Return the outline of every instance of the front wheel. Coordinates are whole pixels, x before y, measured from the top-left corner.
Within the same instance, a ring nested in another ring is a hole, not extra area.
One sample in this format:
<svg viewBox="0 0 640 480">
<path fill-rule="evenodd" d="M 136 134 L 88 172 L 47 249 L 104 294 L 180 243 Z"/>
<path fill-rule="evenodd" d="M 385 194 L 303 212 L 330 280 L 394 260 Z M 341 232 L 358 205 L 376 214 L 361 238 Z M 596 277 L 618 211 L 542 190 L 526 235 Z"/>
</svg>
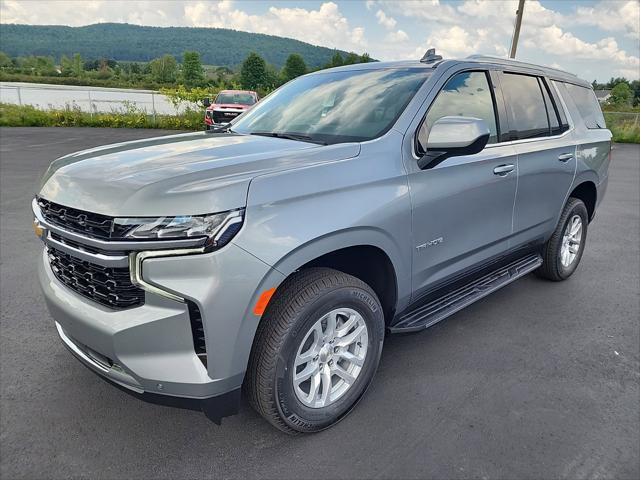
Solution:
<svg viewBox="0 0 640 480">
<path fill-rule="evenodd" d="M 297 272 L 279 288 L 260 323 L 253 348 L 245 385 L 249 400 L 253 407 L 275 426 L 286 433 L 313 432 L 329 427 L 349 413 L 366 390 L 372 379 L 378 366 L 384 338 L 384 318 L 378 298 L 369 286 L 355 277 L 328 268 L 313 268 Z"/>
<path fill-rule="evenodd" d="M 570 197 L 564 208 L 555 231 L 543 247 L 543 265 L 535 272 L 541 277 L 555 281 L 561 281 L 566 279 L 574 273 L 582 257 L 586 242 L 588 223 L 588 212 L 584 203 L 579 199 Z"/>
</svg>

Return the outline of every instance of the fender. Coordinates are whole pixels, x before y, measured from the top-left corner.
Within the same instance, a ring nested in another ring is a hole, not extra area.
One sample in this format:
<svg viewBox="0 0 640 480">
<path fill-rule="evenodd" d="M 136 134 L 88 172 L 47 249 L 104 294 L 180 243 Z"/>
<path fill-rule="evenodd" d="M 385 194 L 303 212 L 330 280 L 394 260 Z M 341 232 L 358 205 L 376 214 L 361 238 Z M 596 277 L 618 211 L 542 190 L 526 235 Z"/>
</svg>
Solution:
<svg viewBox="0 0 640 480">
<path fill-rule="evenodd" d="M 410 277 L 410 265 L 404 260 L 399 248 L 392 237 L 382 230 L 372 227 L 354 227 L 325 235 L 314 239 L 303 244 L 289 252 L 273 265 L 274 268 L 287 277 L 302 266 L 317 258 L 329 253 L 345 248 L 361 246 L 368 246 L 375 247 L 381 250 L 389 257 L 395 273 L 397 289 L 398 308 L 404 308 L 404 302 L 408 302 L 411 288 Z"/>
</svg>

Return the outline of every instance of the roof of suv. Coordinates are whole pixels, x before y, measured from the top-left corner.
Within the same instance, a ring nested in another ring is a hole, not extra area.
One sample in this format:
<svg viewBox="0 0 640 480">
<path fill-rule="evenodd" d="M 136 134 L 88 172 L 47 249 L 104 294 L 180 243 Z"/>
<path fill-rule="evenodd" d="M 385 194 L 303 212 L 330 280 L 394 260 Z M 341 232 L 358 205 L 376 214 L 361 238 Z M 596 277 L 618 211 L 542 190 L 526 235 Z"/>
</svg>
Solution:
<svg viewBox="0 0 640 480">
<path fill-rule="evenodd" d="M 423 68 L 426 70 L 433 70 L 440 66 L 447 68 L 456 64 L 465 63 L 473 63 L 485 65 L 491 64 L 524 71 L 528 71 L 553 78 L 579 84 L 591 88 L 590 84 L 571 73 L 555 68 L 499 57 L 484 55 L 472 55 L 468 57 L 460 59 L 447 59 L 441 60 L 431 63 L 425 63 L 418 60 L 408 60 L 385 62 L 374 62 L 355 64 L 333 68 L 332 70 L 342 71 L 357 70 L 374 70 L 388 68 Z M 313 73 L 321 73 L 324 71 L 321 70 Z"/>
</svg>

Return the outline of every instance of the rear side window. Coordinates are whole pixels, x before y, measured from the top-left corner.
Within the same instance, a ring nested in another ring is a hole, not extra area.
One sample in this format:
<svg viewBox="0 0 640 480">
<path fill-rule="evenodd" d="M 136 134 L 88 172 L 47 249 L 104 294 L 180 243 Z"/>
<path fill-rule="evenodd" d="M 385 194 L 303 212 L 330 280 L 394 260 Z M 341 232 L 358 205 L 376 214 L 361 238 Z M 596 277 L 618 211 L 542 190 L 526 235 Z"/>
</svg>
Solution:
<svg viewBox="0 0 640 480">
<path fill-rule="evenodd" d="M 597 99 L 592 89 L 590 88 L 579 86 L 572 84 L 566 83 L 564 84 L 572 99 L 579 111 L 587 128 L 591 129 L 606 128 L 605 121 Z"/>
<path fill-rule="evenodd" d="M 554 104 L 551 99 L 547 86 L 543 80 L 539 79 L 541 86 L 545 103 L 547 109 L 547 113 L 551 129 L 551 135 L 558 135 L 564 131 L 560 123 L 558 112 Z"/>
<path fill-rule="evenodd" d="M 537 77 L 527 75 L 510 73 L 505 72 L 501 80 L 502 88 L 510 115 L 510 121 L 511 139 L 526 139 L 546 136 L 550 136 L 550 125 L 546 105 L 544 100 L 542 86 Z"/>
<path fill-rule="evenodd" d="M 485 72 L 474 71 L 460 73 L 449 79 L 431 105 L 427 114 L 418 132 L 418 149 L 424 153 L 429 132 L 432 125 L 439 119 L 446 116 L 462 116 L 479 118 L 485 121 L 490 131 L 490 137 L 488 143 L 495 143 L 497 139 L 497 126 L 492 94 L 487 77 Z"/>
</svg>

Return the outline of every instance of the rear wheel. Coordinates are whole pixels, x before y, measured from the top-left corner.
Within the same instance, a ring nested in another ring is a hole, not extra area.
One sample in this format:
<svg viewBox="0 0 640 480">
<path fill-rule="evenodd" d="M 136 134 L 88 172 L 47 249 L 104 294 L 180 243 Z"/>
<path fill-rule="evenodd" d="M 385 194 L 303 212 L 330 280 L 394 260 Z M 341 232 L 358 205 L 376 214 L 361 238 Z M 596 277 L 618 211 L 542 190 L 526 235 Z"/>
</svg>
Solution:
<svg viewBox="0 0 640 480">
<path fill-rule="evenodd" d="M 345 416 L 354 406 L 366 390 L 376 371 L 384 340 L 384 318 L 378 298 L 370 287 L 355 277 L 328 268 L 313 268 L 296 273 L 280 288 L 272 300 L 259 326 L 250 361 L 245 387 L 252 406 L 276 427 L 288 433 L 313 432 L 327 428 Z"/>
<path fill-rule="evenodd" d="M 557 226 L 551 237 L 545 244 L 543 250 L 543 265 L 535 272 L 540 276 L 555 281 L 564 280 L 573 274 L 581 259 L 586 242 L 588 223 L 588 212 L 585 205 L 580 199 L 570 197 L 564 208 Z"/>
</svg>

